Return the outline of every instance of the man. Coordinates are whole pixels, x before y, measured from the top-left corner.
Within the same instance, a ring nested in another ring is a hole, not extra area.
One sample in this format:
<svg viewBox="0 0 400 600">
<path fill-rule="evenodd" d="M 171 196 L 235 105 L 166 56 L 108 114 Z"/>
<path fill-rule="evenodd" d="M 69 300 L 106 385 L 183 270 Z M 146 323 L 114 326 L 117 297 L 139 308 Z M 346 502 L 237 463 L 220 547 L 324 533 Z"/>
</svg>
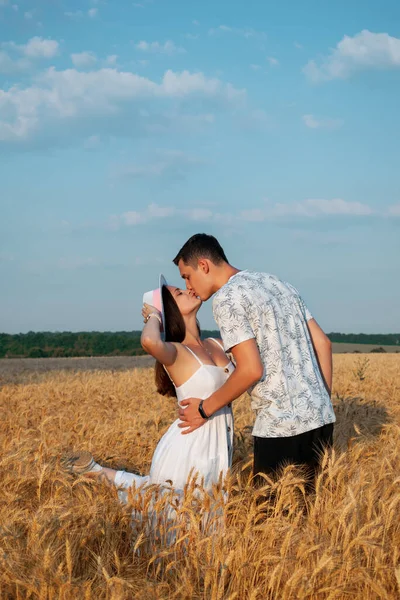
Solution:
<svg viewBox="0 0 400 600">
<path fill-rule="evenodd" d="M 331 343 L 308 310 L 296 289 L 273 275 L 238 269 L 230 265 L 222 248 L 215 237 L 205 234 L 196 234 L 187 241 L 173 261 L 178 267 L 188 289 L 194 291 L 204 302 L 213 295 L 213 314 L 220 331 L 225 350 L 232 353 L 236 366 L 235 371 L 221 388 L 204 401 L 192 397 L 181 404 L 186 406 L 179 411 L 183 433 L 188 434 L 204 424 L 210 416 L 248 390 L 251 396 L 251 405 L 255 412 L 254 435 L 254 475 L 261 473 L 271 475 L 287 463 L 305 465 L 313 475 L 317 467 L 321 450 L 332 443 L 334 414 L 330 398 L 332 379 L 332 356 Z"/>
</svg>

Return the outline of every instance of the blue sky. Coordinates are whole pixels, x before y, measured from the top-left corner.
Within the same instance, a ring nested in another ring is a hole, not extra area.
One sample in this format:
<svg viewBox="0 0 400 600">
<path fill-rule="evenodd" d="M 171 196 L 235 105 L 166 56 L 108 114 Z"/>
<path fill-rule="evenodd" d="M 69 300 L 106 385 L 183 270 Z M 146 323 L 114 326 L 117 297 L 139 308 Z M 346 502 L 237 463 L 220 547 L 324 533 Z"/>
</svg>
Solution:
<svg viewBox="0 0 400 600">
<path fill-rule="evenodd" d="M 129 2 L 59 0 L 55 2 L 0 0 L 0 276 L 2 284 L 0 303 L 0 331 L 13 333 L 31 330 L 128 330 L 141 328 L 141 301 L 143 292 L 155 286 L 161 270 L 174 284 L 180 281 L 172 260 L 180 245 L 195 232 L 216 234 L 234 266 L 275 273 L 298 287 L 315 317 L 326 331 L 361 332 L 392 332 L 400 330 L 400 208 L 399 179 L 400 7 L 398 2 L 237 1 L 191 2 L 161 0 Z M 213 327 L 210 305 L 202 307 L 200 317 L 203 327 Z"/>
</svg>

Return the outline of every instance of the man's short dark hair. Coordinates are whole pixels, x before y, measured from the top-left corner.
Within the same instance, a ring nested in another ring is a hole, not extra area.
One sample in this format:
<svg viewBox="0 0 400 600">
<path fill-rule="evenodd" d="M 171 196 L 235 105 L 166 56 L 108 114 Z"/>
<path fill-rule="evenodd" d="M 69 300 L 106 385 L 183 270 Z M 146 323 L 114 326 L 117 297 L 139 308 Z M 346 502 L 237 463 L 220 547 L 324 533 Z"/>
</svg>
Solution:
<svg viewBox="0 0 400 600">
<path fill-rule="evenodd" d="M 192 236 L 181 248 L 173 261 L 176 267 L 181 259 L 186 264 L 192 264 L 202 258 L 208 259 L 217 265 L 221 264 L 224 261 L 228 263 L 228 260 L 221 246 L 218 241 L 214 236 L 202 233 Z"/>
</svg>

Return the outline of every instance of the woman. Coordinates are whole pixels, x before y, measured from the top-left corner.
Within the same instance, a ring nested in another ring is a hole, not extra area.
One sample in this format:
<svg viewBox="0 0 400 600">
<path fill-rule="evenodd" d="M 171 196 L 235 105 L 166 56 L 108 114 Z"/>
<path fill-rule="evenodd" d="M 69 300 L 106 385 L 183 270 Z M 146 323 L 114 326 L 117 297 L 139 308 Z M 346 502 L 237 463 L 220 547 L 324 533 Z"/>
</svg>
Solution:
<svg viewBox="0 0 400 600">
<path fill-rule="evenodd" d="M 179 403 L 188 397 L 207 398 L 226 382 L 234 369 L 232 362 L 228 360 L 220 340 L 210 338 L 202 341 L 197 316 L 202 301 L 191 292 L 168 285 L 161 275 L 159 288 L 146 294 L 144 298 L 153 298 L 152 305 L 144 303 L 142 311 L 145 323 L 141 338 L 142 347 L 156 359 L 155 376 L 157 391 L 166 396 L 175 396 Z M 231 407 L 227 406 L 211 416 L 204 425 L 188 435 L 183 434 L 178 419 L 174 421 L 159 442 L 154 453 L 149 475 L 143 476 L 99 466 L 88 452 L 71 453 L 63 459 L 64 466 L 74 474 L 105 478 L 119 488 L 157 484 L 172 487 L 178 491 L 182 491 L 190 476 L 197 473 L 203 481 L 204 488 L 209 489 L 219 480 L 220 474 L 225 475 L 232 463 L 233 417 Z M 164 341 L 161 334 L 164 329 Z"/>
</svg>

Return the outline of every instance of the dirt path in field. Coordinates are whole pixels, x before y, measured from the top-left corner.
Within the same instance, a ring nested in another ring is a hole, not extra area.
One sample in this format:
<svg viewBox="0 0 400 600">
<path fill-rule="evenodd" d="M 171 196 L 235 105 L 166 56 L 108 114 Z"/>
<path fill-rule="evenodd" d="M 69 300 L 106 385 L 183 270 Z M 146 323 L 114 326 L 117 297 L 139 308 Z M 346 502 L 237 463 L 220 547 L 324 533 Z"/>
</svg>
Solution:
<svg viewBox="0 0 400 600">
<path fill-rule="evenodd" d="M 154 359 L 149 356 L 139 356 L 135 357 L 121 356 L 116 356 L 112 357 L 93 357 L 71 358 L 34 358 L 12 359 L 0 359 L 0 384 L 40 379 L 42 375 L 50 371 L 58 370 L 79 371 L 112 370 L 111 371 L 129 370 L 136 368 L 147 368 L 154 365 Z"/>
</svg>

